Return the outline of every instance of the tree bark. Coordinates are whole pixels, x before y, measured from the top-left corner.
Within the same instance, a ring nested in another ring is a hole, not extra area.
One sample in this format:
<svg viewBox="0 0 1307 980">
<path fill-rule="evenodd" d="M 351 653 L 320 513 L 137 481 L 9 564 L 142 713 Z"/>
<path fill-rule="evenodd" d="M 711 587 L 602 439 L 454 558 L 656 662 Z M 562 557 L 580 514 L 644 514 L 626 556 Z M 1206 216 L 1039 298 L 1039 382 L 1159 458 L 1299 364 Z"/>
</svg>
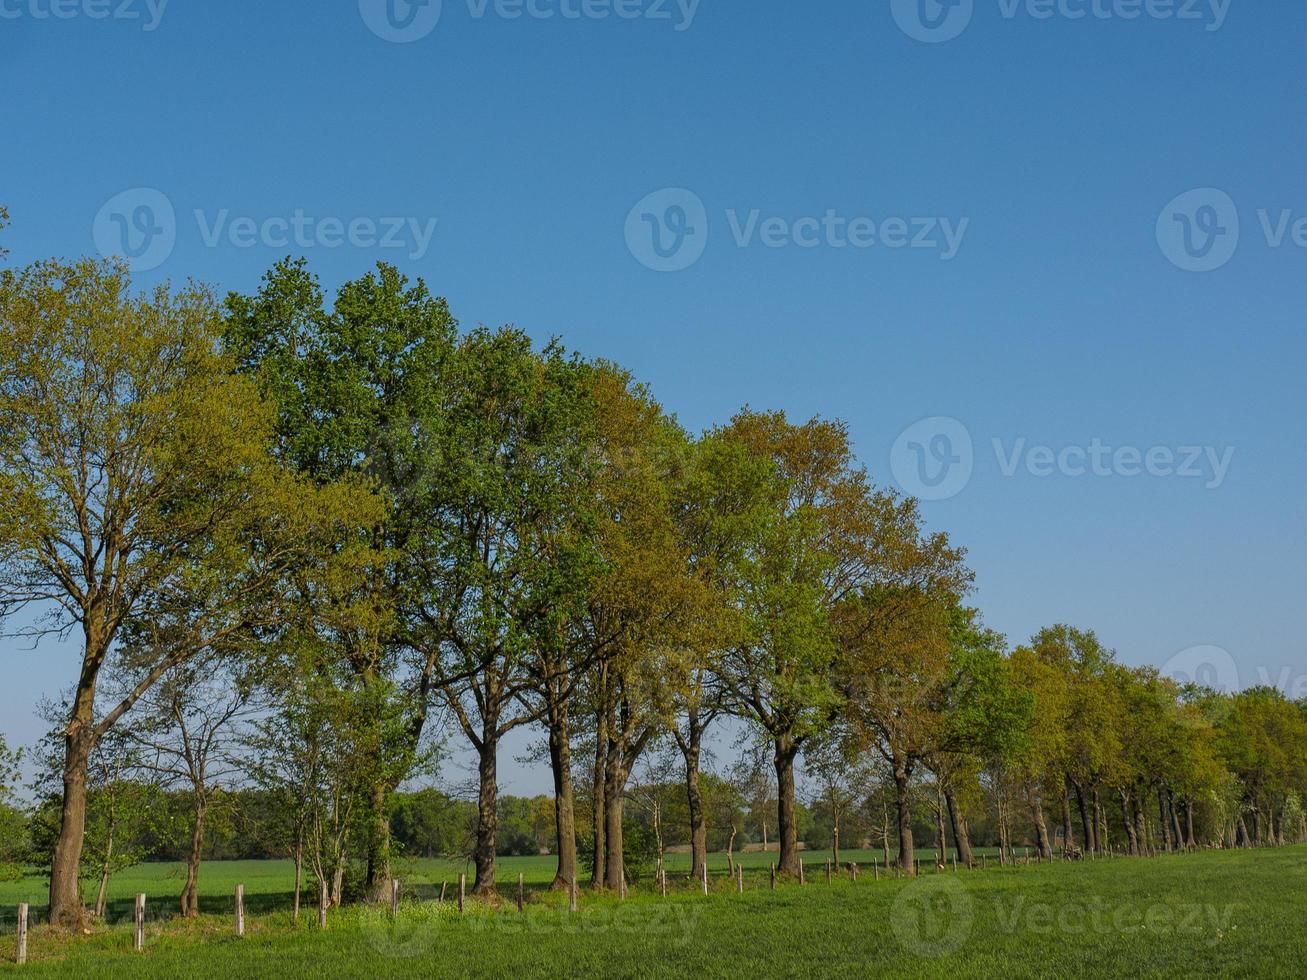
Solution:
<svg viewBox="0 0 1307 980">
<path fill-rule="evenodd" d="M 606 759 L 604 784 L 605 806 L 605 870 L 604 883 L 606 888 L 620 894 L 625 879 L 623 822 L 624 810 L 624 793 L 627 775 L 623 758 L 624 752 L 616 737 L 615 726 L 610 725 Z"/>
<path fill-rule="evenodd" d="M 180 898 L 181 915 L 186 918 L 195 918 L 199 915 L 198 896 L 198 878 L 203 850 L 207 801 L 201 792 L 196 794 L 191 847 L 187 868 L 187 877 Z"/>
<path fill-rule="evenodd" d="M 570 737 L 566 706 L 551 698 L 548 717 L 550 757 L 554 780 L 557 868 L 551 889 L 569 892 L 577 874 L 577 855 L 575 825 L 574 799 L 571 772 Z"/>
<path fill-rule="evenodd" d="M 1084 793 L 1079 783 L 1073 782 L 1074 789 L 1082 825 L 1083 836 L 1086 850 L 1090 853 L 1096 852 L 1096 835 L 1094 826 Z"/>
<path fill-rule="evenodd" d="M 952 790 L 946 790 L 945 798 L 950 818 L 958 860 L 965 866 L 969 868 L 974 865 L 974 855 L 969 835 L 969 829 L 965 817 L 957 803 L 955 795 Z"/>
<path fill-rule="evenodd" d="M 1127 790 L 1121 789 L 1120 796 L 1122 809 L 1124 828 L 1128 844 L 1128 849 L 1131 856 L 1140 856 L 1139 842 L 1130 810 L 1131 796 Z"/>
<path fill-rule="evenodd" d="M 1045 819 L 1042 794 L 1038 787 L 1032 787 L 1029 795 L 1034 821 L 1038 851 L 1043 860 L 1052 860 L 1052 849 Z"/>
<path fill-rule="evenodd" d="M 52 855 L 49 901 L 51 925 L 62 928 L 77 928 L 83 924 L 84 914 L 79 885 L 80 864 L 84 841 L 87 798 L 87 773 L 90 755 L 95 743 L 94 699 L 95 695 L 95 674 L 100 658 L 91 666 L 93 643 L 88 626 L 87 655 L 66 734 L 60 831 Z"/>
<path fill-rule="evenodd" d="M 1064 781 L 1061 794 L 1061 808 L 1063 836 L 1063 854 L 1070 854 L 1074 849 L 1075 845 L 1068 788 Z"/>
<path fill-rule="evenodd" d="M 947 855 L 947 844 L 945 828 L 945 803 L 943 793 L 937 785 L 937 797 L 935 805 L 935 811 L 937 830 L 937 862 L 940 867 L 945 866 Z"/>
<path fill-rule="evenodd" d="M 495 882 L 497 834 L 497 718 L 484 724 L 479 756 L 479 783 L 477 832 L 474 850 L 475 878 L 473 894 L 483 897 L 490 897 L 496 895 Z"/>
<path fill-rule="evenodd" d="M 908 766 L 896 759 L 894 767 L 897 819 L 899 834 L 899 852 L 898 865 L 909 874 L 915 873 L 914 846 L 910 793 L 910 781 L 911 773 Z"/>
<path fill-rule="evenodd" d="M 601 663 L 599 667 L 598 687 L 602 704 L 597 714 L 597 725 L 594 767 L 592 776 L 593 804 L 593 865 L 591 882 L 594 887 L 602 887 L 606 876 L 606 784 L 605 775 L 607 762 L 606 758 L 608 743 L 608 706 L 609 690 L 608 671 L 606 663 Z"/>
<path fill-rule="evenodd" d="M 706 825 L 699 773 L 703 729 L 698 720 L 697 712 L 691 711 L 689 715 L 686 738 L 678 740 L 684 759 L 692 861 L 691 880 L 701 880 L 703 870 L 707 862 Z M 766 832 L 764 823 L 764 841 Z"/>
<path fill-rule="evenodd" d="M 364 892 L 369 900 L 379 902 L 388 900 L 387 885 L 390 878 L 390 822 L 386 807 L 387 789 L 382 780 L 378 779 L 372 785 L 369 796 L 371 824 L 367 840 L 368 848 Z"/>
<path fill-rule="evenodd" d="M 794 763 L 798 750 L 788 733 L 776 737 L 774 741 L 774 765 L 777 777 L 778 791 L 778 838 L 779 848 L 778 869 L 780 873 L 797 877 L 800 872 L 796 817 Z"/>
</svg>

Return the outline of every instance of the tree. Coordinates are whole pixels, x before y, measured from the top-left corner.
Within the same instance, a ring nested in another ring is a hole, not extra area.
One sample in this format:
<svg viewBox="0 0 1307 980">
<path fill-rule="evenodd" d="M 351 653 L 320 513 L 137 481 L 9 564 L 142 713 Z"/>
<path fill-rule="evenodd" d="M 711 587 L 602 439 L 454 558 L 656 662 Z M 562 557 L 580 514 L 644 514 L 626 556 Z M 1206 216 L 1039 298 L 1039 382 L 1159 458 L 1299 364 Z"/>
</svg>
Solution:
<svg viewBox="0 0 1307 980">
<path fill-rule="evenodd" d="M 766 463 L 771 470 L 765 518 L 744 553 L 736 601 L 745 620 L 745 638 L 723 652 L 719 667 L 724 696 L 732 712 L 758 726 L 771 741 L 778 788 L 777 834 L 780 846 L 779 869 L 797 877 L 799 870 L 794 761 L 806 742 L 824 729 L 839 707 L 840 696 L 834 682 L 837 648 L 829 613 L 863 583 L 874 553 L 870 546 L 876 521 L 876 504 L 864 473 L 853 460 L 845 426 L 817 419 L 795 426 L 780 412 L 763 414 L 744 410 L 716 435 Z"/>
<path fill-rule="evenodd" d="M 30 845 L 27 816 L 21 810 L 16 790 L 21 778 L 22 750 L 11 751 L 4 738 L 0 733 L 0 880 L 20 877 L 28 860 L 28 850 Z"/>
<path fill-rule="evenodd" d="M 448 379 L 450 407 L 423 479 L 439 524 L 429 561 L 439 568 L 441 593 L 425 613 L 440 628 L 442 654 L 437 684 L 458 725 L 479 756 L 478 823 L 474 854 L 477 895 L 495 894 L 497 755 L 500 740 L 514 729 L 537 719 L 541 708 L 524 703 L 534 686 L 533 655 L 541 644 L 554 644 L 576 612 L 592 562 L 587 533 L 576 526 L 589 516 L 574 506 L 590 469 L 591 453 L 587 435 L 591 416 L 588 369 L 554 345 L 537 354 L 526 335 L 508 330 L 476 330 L 461 343 Z"/>
<path fill-rule="evenodd" d="M 224 334 L 242 372 L 254 378 L 275 405 L 278 454 L 315 484 L 327 486 L 343 480 L 362 480 L 379 489 L 385 515 L 367 528 L 366 546 L 373 554 L 359 557 L 368 570 L 348 600 L 356 610 L 369 605 L 373 612 L 366 628 L 338 629 L 318 648 L 322 656 L 345 664 L 362 686 L 388 693 L 398 701 L 394 710 L 408 715 L 407 737 L 392 739 L 373 734 L 372 744 L 395 753 L 393 758 L 377 758 L 371 766 L 375 779 L 367 804 L 370 816 L 365 893 L 380 900 L 390 876 L 389 800 L 402 780 L 418 765 L 447 609 L 429 599 L 445 585 L 427 546 L 443 532 L 429 490 L 429 458 L 438 451 L 445 410 L 446 372 L 455 347 L 457 325 L 444 300 L 432 297 L 423 281 L 411 283 L 392 266 L 379 264 L 375 272 L 342 285 L 328 311 L 319 283 L 302 260 L 281 262 L 266 275 L 256 296 L 228 296 Z"/>
<path fill-rule="evenodd" d="M 207 289 L 191 285 L 173 294 L 165 285 L 137 298 L 122 264 L 82 260 L 71 264 L 47 260 L 0 278 L 0 617 L 34 605 L 46 616 L 27 632 L 38 636 L 81 632 L 80 669 L 66 724 L 61 826 L 54 848 L 50 889 L 51 922 L 72 926 L 83 916 L 77 881 L 85 830 L 88 761 L 97 742 L 167 671 L 232 636 L 275 620 L 282 612 L 279 587 L 289 568 L 312 563 L 321 533 L 348 519 L 350 499 L 318 497 L 270 457 L 270 417 L 251 384 L 233 374 L 218 346 L 218 311 Z M 99 678 L 129 620 L 171 633 L 169 643 L 149 646 L 161 659 L 137 663 L 137 683 L 97 721 L 95 707 Z"/>
<path fill-rule="evenodd" d="M 210 663 L 192 662 L 171 671 L 136 707 L 142 723 L 133 738 L 144 754 L 142 765 L 157 776 L 165 786 L 179 786 L 191 797 L 190 843 L 186 879 L 179 899 L 182 916 L 192 918 L 199 915 L 199 875 L 209 811 L 241 772 L 235 749 L 241 743 L 241 726 L 257 707 L 254 690 L 246 679 L 233 676 Z"/>
</svg>

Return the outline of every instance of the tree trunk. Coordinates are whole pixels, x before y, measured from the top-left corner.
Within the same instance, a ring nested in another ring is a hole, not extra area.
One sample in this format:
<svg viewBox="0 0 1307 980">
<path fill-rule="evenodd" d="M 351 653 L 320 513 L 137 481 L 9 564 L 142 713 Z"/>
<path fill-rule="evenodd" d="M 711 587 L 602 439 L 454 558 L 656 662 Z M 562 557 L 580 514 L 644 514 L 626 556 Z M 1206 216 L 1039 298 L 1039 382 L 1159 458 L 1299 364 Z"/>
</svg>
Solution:
<svg viewBox="0 0 1307 980">
<path fill-rule="evenodd" d="M 1120 794 L 1125 834 L 1128 844 L 1128 851 L 1131 856 L 1139 856 L 1140 852 L 1139 843 L 1130 810 L 1131 796 L 1127 790 L 1121 789 Z"/>
<path fill-rule="evenodd" d="M 606 888 L 620 894 L 625 880 L 623 820 L 624 814 L 624 793 L 627 776 L 623 761 L 623 750 L 617 739 L 617 733 L 610 720 L 608 747 L 606 753 L 604 792 L 606 800 L 605 809 L 605 842 L 606 864 L 604 882 Z"/>
<path fill-rule="evenodd" d="M 591 884 L 599 888 L 605 882 L 606 866 L 606 799 L 605 776 L 607 762 L 606 758 L 608 739 L 608 710 L 609 686 L 607 664 L 601 663 L 599 667 L 598 687 L 603 704 L 597 714 L 597 725 L 594 767 L 592 776 L 593 804 L 593 864 Z"/>
<path fill-rule="evenodd" d="M 707 861 L 706 836 L 706 826 L 699 770 L 701 754 L 702 727 L 698 723 L 696 715 L 691 712 L 686 737 L 680 744 L 684 758 L 692 861 L 691 880 L 700 880 Z M 764 843 L 766 835 L 764 822 Z"/>
<path fill-rule="evenodd" d="M 1097 850 L 1095 829 L 1093 823 L 1084 793 L 1079 783 L 1073 783 L 1078 808 L 1082 824 L 1083 838 L 1085 842 L 1086 852 L 1093 853 Z"/>
<path fill-rule="evenodd" d="M 294 865 L 295 879 L 293 905 L 293 920 L 298 921 L 300 912 L 303 863 L 303 847 L 301 842 L 297 840 L 294 851 Z"/>
<path fill-rule="evenodd" d="M 199 915 L 198 898 L 198 876 L 202 857 L 205 829 L 205 820 L 207 808 L 207 801 L 203 793 L 196 793 L 191 849 L 187 867 L 187 877 L 180 898 L 180 907 L 181 915 L 186 918 L 195 918 Z"/>
<path fill-rule="evenodd" d="M 554 780 L 557 868 L 551 889 L 569 892 L 577 874 L 577 856 L 573 791 L 571 772 L 570 739 L 566 707 L 552 700 L 549 712 L 549 748 Z"/>
<path fill-rule="evenodd" d="M 368 899 L 375 902 L 388 901 L 387 889 L 390 876 L 390 823 L 387 811 L 387 788 L 381 780 L 377 778 L 370 790 L 370 826 L 367 841 L 368 846 L 364 892 Z"/>
<path fill-rule="evenodd" d="M 1157 792 L 1159 823 L 1162 833 L 1162 841 L 1167 852 L 1172 851 L 1171 825 L 1168 813 L 1164 790 L 1159 786 Z"/>
<path fill-rule="evenodd" d="M 94 717 L 95 675 L 91 666 L 92 656 L 88 651 L 65 738 L 65 754 L 63 770 L 63 794 L 60 829 L 52 857 L 49 900 L 49 922 L 59 928 L 77 928 L 83 924 L 84 914 L 79 884 L 80 864 L 84 841 L 87 798 L 87 771 L 91 752 L 95 746 Z M 94 649 L 88 634 L 87 651 Z"/>
<path fill-rule="evenodd" d="M 833 819 L 832 836 L 832 854 L 834 865 L 838 867 L 840 860 L 840 831 L 839 808 L 832 800 L 832 815 Z"/>
<path fill-rule="evenodd" d="M 910 790 L 910 770 L 906 765 L 896 760 L 894 767 L 897 815 L 897 821 L 899 833 L 899 866 L 910 874 L 914 873 L 915 869 Z"/>
<path fill-rule="evenodd" d="M 1045 860 L 1052 860 L 1052 849 L 1046 824 L 1043 805 L 1042 794 L 1038 787 L 1032 787 L 1029 794 L 1036 833 L 1037 846 L 1041 858 Z"/>
<path fill-rule="evenodd" d="M 937 830 L 937 864 L 942 867 L 946 864 L 947 854 L 947 845 L 945 827 L 945 803 L 943 793 L 937 784 L 937 795 L 935 811 Z"/>
<path fill-rule="evenodd" d="M 1068 788 L 1064 780 L 1061 796 L 1061 806 L 1063 838 L 1063 853 L 1067 854 L 1073 851 L 1075 846 Z"/>
<path fill-rule="evenodd" d="M 788 733 L 774 738 L 774 765 L 777 777 L 778 791 L 778 836 L 779 850 L 778 869 L 780 873 L 797 877 L 800 873 L 796 818 L 794 762 L 798 750 Z"/>
<path fill-rule="evenodd" d="M 477 831 L 474 849 L 475 877 L 473 894 L 483 897 L 490 897 L 496 894 L 495 883 L 497 832 L 497 719 L 484 723 L 479 756 L 479 786 Z"/>
<path fill-rule="evenodd" d="M 1185 837 L 1181 823 L 1180 814 L 1176 801 L 1174 791 L 1168 790 L 1168 804 L 1172 822 L 1172 826 L 1177 850 L 1183 850 L 1184 847 Z"/>
<path fill-rule="evenodd" d="M 961 812 L 952 789 L 945 792 L 945 798 L 950 818 L 958 860 L 966 867 L 971 868 L 974 864 L 974 856 L 969 834 L 969 830 L 965 817 Z"/>
</svg>

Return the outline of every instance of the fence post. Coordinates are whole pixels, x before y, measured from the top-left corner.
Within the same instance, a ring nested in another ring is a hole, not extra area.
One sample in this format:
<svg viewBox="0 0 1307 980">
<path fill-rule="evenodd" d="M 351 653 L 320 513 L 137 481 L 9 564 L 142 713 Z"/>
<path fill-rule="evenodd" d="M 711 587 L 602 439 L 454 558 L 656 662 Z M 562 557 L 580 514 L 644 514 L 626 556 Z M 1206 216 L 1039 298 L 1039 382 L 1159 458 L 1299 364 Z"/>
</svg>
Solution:
<svg viewBox="0 0 1307 980">
<path fill-rule="evenodd" d="M 879 881 L 879 870 L 880 866 L 878 861 L 873 860 L 873 864 L 874 880 Z"/>
<path fill-rule="evenodd" d="M 392 916 L 398 915 L 400 895 L 400 881 L 397 879 L 391 879 L 391 890 L 390 903 Z"/>
<path fill-rule="evenodd" d="M 134 918 L 134 951 L 141 952 L 144 948 L 144 928 L 146 895 L 138 894 L 135 901 Z"/>
<path fill-rule="evenodd" d="M 524 876 L 522 872 L 519 872 L 517 895 L 517 905 L 519 913 L 524 912 Z"/>
<path fill-rule="evenodd" d="M 828 886 L 832 884 L 833 877 L 832 876 L 832 862 L 828 859 L 826 862 L 826 877 Z"/>
<path fill-rule="evenodd" d="M 852 881 L 856 883 L 858 876 L 858 864 L 854 862 L 850 864 L 850 869 Z"/>
<path fill-rule="evenodd" d="M 667 894 L 666 879 L 666 872 L 665 868 L 660 870 L 659 875 L 661 897 L 665 898 Z"/>
<path fill-rule="evenodd" d="M 743 883 L 743 872 L 742 865 L 737 865 L 737 893 L 742 895 L 744 890 Z"/>
<path fill-rule="evenodd" d="M 16 955 L 16 965 L 24 965 L 27 959 L 29 908 L 28 904 L 23 903 L 18 906 L 17 940 Z"/>
<path fill-rule="evenodd" d="M 574 914 L 577 910 L 578 905 L 577 900 L 577 883 L 574 876 L 570 884 L 570 911 Z"/>
<path fill-rule="evenodd" d="M 237 937 L 244 937 L 245 933 L 245 919 L 244 904 L 245 888 L 243 884 L 236 885 L 235 900 L 236 932 Z"/>
<path fill-rule="evenodd" d="M 701 870 L 701 877 L 702 891 L 704 895 L 708 895 L 708 881 L 707 864 L 706 859 Z"/>
<path fill-rule="evenodd" d="M 956 856 L 951 857 L 952 870 L 955 874 L 957 870 L 957 863 Z"/>
<path fill-rule="evenodd" d="M 442 883 L 440 893 L 439 902 L 443 904 L 446 899 L 447 881 L 442 880 Z"/>
<path fill-rule="evenodd" d="M 799 881 L 800 885 L 806 885 L 805 868 L 804 861 L 800 858 L 799 863 Z"/>
<path fill-rule="evenodd" d="M 466 873 L 461 873 L 459 879 L 458 909 L 460 916 L 464 914 L 466 882 Z"/>
<path fill-rule="evenodd" d="M 320 929 L 325 929 L 327 924 L 327 909 L 328 905 L 327 886 L 325 881 L 320 881 L 319 894 L 319 925 Z"/>
</svg>

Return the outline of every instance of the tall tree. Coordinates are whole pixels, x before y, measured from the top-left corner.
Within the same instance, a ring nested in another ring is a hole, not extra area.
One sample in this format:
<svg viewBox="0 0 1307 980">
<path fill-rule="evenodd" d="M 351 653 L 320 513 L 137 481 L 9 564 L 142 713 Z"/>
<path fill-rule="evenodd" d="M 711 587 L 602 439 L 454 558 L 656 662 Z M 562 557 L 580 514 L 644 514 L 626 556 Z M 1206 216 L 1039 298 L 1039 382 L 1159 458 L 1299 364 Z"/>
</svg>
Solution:
<svg viewBox="0 0 1307 980">
<path fill-rule="evenodd" d="M 127 271 L 119 263 L 86 260 L 70 263 L 47 260 L 0 278 L 0 617 L 34 605 L 46 616 L 27 632 L 37 635 L 81 633 L 80 667 L 65 730 L 62 812 L 50 883 L 50 920 L 58 926 L 75 926 L 84 916 L 77 881 L 84 836 L 88 759 L 98 740 L 169 670 L 238 633 L 278 619 L 284 613 L 279 587 L 290 567 L 312 564 L 324 530 L 348 519 L 348 500 L 322 498 L 278 467 L 270 454 L 270 416 L 251 384 L 235 376 L 219 348 L 218 311 L 209 292 L 197 286 L 133 296 Z M 167 624 L 176 634 L 154 662 L 138 663 L 138 682 L 98 719 L 95 710 L 99 678 L 129 620 Z"/>
<path fill-rule="evenodd" d="M 771 742 L 778 789 L 777 833 L 780 871 L 791 876 L 799 873 L 794 765 L 806 741 L 823 731 L 841 703 L 834 676 L 838 650 L 829 614 L 864 582 L 874 558 L 879 502 L 851 453 L 847 431 L 843 424 L 815 419 L 799 426 L 789 422 L 783 412 L 762 413 L 744 410 L 716 435 L 737 445 L 772 468 L 765 517 L 743 560 L 737 601 L 745 620 L 747 638 L 722 654 L 719 674 L 730 710 L 758 726 Z"/>
<path fill-rule="evenodd" d="M 296 469 L 323 486 L 346 478 L 365 480 L 377 488 L 385 504 L 385 518 L 370 529 L 369 544 L 375 554 L 356 602 L 371 601 L 379 615 L 371 631 L 337 630 L 321 653 L 348 666 L 359 686 L 375 689 L 366 697 L 389 691 L 409 717 L 407 738 L 396 743 L 377 729 L 371 743 L 396 753 L 396 757 L 374 760 L 365 892 L 380 898 L 390 875 L 389 797 L 420 754 L 439 648 L 420 599 L 432 583 L 429 568 L 411 558 L 421 552 L 413 544 L 431 538 L 433 515 L 420 478 L 442 420 L 446 370 L 454 349 L 457 326 L 444 300 L 432 297 L 422 280 L 412 283 L 389 264 L 341 286 L 328 310 L 318 281 L 302 260 L 281 262 L 268 273 L 254 297 L 228 296 L 225 335 L 242 371 L 255 378 L 277 408 L 277 450 Z"/>
</svg>

